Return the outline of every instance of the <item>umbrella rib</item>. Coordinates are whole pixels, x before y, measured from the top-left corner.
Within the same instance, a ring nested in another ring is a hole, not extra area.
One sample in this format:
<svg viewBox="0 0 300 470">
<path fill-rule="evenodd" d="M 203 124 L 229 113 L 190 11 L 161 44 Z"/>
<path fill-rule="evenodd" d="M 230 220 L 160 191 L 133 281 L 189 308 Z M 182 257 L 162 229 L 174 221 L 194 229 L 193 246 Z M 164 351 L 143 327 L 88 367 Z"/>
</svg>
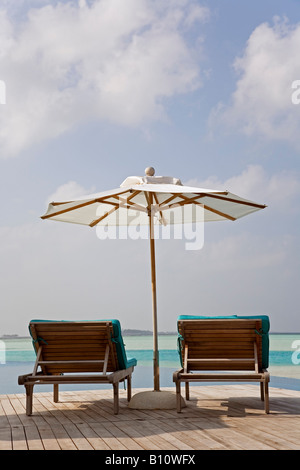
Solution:
<svg viewBox="0 0 300 470">
<path fill-rule="evenodd" d="M 220 216 L 233 221 L 237 219 L 236 218 L 231 216 L 230 215 L 213 208 L 197 201 L 196 199 L 198 199 L 198 197 L 204 197 L 206 195 L 202 195 L 197 197 L 191 198 L 187 198 L 186 196 L 182 195 L 180 196 L 186 201 L 182 203 L 178 203 L 181 204 L 181 205 L 194 203 L 202 206 L 204 209 L 214 213 Z"/>
<path fill-rule="evenodd" d="M 146 209 L 148 213 L 148 217 L 151 213 L 151 204 L 149 196 L 149 194 L 146 190 L 144 193 L 146 201 Z"/>
<path fill-rule="evenodd" d="M 62 202 L 51 202 L 52 207 L 53 206 L 56 206 L 64 204 L 66 204 L 74 202 L 75 201 L 64 201 Z"/>
<path fill-rule="evenodd" d="M 182 202 L 173 204 L 171 206 L 161 209 L 170 209 L 180 206 L 191 204 L 193 203 L 199 205 L 204 208 L 204 209 L 214 213 L 232 221 L 236 220 L 237 219 L 233 217 L 216 209 L 214 209 L 202 203 L 195 201 L 184 201 L 186 202 Z"/>
<path fill-rule="evenodd" d="M 242 201 L 231 198 L 225 197 L 219 195 L 211 194 L 207 194 L 203 193 L 205 194 L 200 194 L 196 197 L 192 198 L 187 197 L 182 194 L 179 195 L 185 202 L 178 203 L 178 205 L 181 205 L 190 203 L 194 202 L 200 204 L 202 204 L 205 209 L 215 213 L 231 220 L 235 220 L 237 219 L 227 214 L 210 207 L 202 203 L 200 203 L 196 201 L 199 197 L 203 198 L 204 197 L 211 197 L 216 199 L 220 199 L 226 201 L 249 206 L 259 208 L 264 208 L 267 206 L 247 201 Z"/>
<path fill-rule="evenodd" d="M 162 212 L 163 211 L 159 211 L 162 222 L 165 227 L 167 224 Z M 156 192 L 155 194 L 154 192 L 154 198 L 158 206 L 159 206 L 159 202 L 157 196 Z"/>
<path fill-rule="evenodd" d="M 153 202 L 152 196 L 154 196 L 157 205 L 160 209 L 160 205 L 157 196 L 155 192 L 149 192 L 151 193 L 145 192 L 144 193 L 147 205 L 146 210 L 148 213 L 148 215 L 151 214 Z M 166 221 L 163 215 L 161 210 L 157 209 L 158 212 L 159 210 L 163 225 L 167 225 Z M 151 194 L 151 198 L 152 202 L 151 203 L 149 194 Z M 171 199 L 170 197 L 169 199 Z"/>
<path fill-rule="evenodd" d="M 177 197 L 178 197 L 178 194 L 173 194 L 171 197 L 159 204 L 159 208 L 163 207 L 167 204 L 173 200 Z"/>
<path fill-rule="evenodd" d="M 197 200 L 198 198 L 209 197 L 222 200 L 239 204 L 248 205 L 254 207 L 260 208 L 264 208 L 267 206 L 265 205 L 259 204 L 249 201 L 240 200 L 236 200 L 236 199 L 223 196 L 220 194 L 204 193 L 200 193 L 196 196 L 192 198 L 188 198 L 182 193 L 177 193 L 179 194 L 175 194 L 170 198 L 161 204 L 166 204 L 172 200 L 177 197 L 181 198 L 190 202 Z M 228 194 L 228 191 L 221 194 L 225 194 L 224 195 Z"/>
<path fill-rule="evenodd" d="M 197 199 L 205 197 L 205 194 L 198 194 L 198 195 L 191 198 L 188 197 L 183 194 L 179 194 L 179 197 L 183 199 L 184 201 L 178 204 L 182 204 L 196 202 L 197 204 Z"/>
<path fill-rule="evenodd" d="M 171 208 L 188 204 L 194 203 L 203 204 L 199 202 L 198 203 L 197 199 L 203 196 L 199 196 L 191 198 L 186 197 L 181 194 L 175 196 L 178 197 L 179 197 L 184 200 L 179 202 L 171 204 L 172 205 L 160 206 L 161 211 L 162 210 L 167 210 Z"/>
<path fill-rule="evenodd" d="M 113 195 L 108 195 L 104 197 L 96 199 L 96 202 L 102 202 L 104 203 L 117 204 L 112 201 L 107 201 L 107 199 L 112 198 L 120 199 L 119 196 L 124 194 L 125 193 L 129 191 L 127 190 Z M 126 200 L 126 202 L 131 200 L 135 195 L 139 193 L 139 191 L 134 191 Z M 131 192 L 130 189 L 129 192 Z M 123 199 L 122 201 L 124 201 Z"/>
<path fill-rule="evenodd" d="M 131 195 L 131 197 L 130 195 L 127 199 L 127 201 L 129 201 L 133 198 L 138 194 L 141 192 L 139 190 L 135 190 Z"/>
<path fill-rule="evenodd" d="M 223 217 L 230 220 L 235 221 L 236 219 L 236 218 L 231 216 L 227 214 L 217 210 L 205 205 L 206 204 L 201 204 L 205 210 L 207 210 Z M 200 204 L 199 202 L 198 204 Z"/>
<path fill-rule="evenodd" d="M 101 198 L 98 198 L 70 207 L 54 213 L 48 214 L 41 216 L 41 219 L 45 219 L 53 217 L 71 211 L 82 208 L 82 207 L 99 202 L 105 202 L 106 197 L 112 197 L 110 196 L 105 196 Z M 117 195 L 123 194 L 129 191 L 128 190 L 128 189 L 118 193 Z M 51 203 L 52 205 L 56 205 L 60 204 L 60 203 Z M 62 204 L 65 204 L 69 202 L 64 202 L 65 203 L 61 203 Z"/>
<path fill-rule="evenodd" d="M 131 200 L 132 198 L 136 196 L 136 195 L 140 193 L 140 191 L 136 191 L 138 190 L 134 191 L 126 200 L 126 202 L 132 201 Z M 120 194 L 115 194 L 117 195 L 113 195 L 112 197 L 117 199 L 121 199 L 119 197 Z"/>
<path fill-rule="evenodd" d="M 94 227 L 96 225 L 108 216 L 112 214 L 114 212 L 119 209 L 120 205 L 116 205 L 109 211 L 104 214 L 100 217 L 89 224 L 90 227 Z"/>
<path fill-rule="evenodd" d="M 178 194 L 173 194 L 173 196 L 168 199 L 160 204 L 159 207 L 159 209 L 165 210 L 175 206 L 178 205 L 184 205 L 184 204 L 193 202 L 200 198 L 205 197 L 205 194 L 197 194 L 199 195 L 192 197 L 194 198 L 189 198 L 185 196 L 181 193 L 176 193 Z M 169 205 L 167 205 L 168 203 L 177 198 L 177 197 L 183 199 L 183 201 Z"/>
<path fill-rule="evenodd" d="M 146 209 L 131 202 L 130 200 L 131 199 L 141 191 L 135 191 L 126 199 L 128 200 L 121 199 L 118 195 L 108 196 L 111 197 L 118 198 L 119 202 L 117 205 L 117 203 L 109 202 L 104 200 L 101 202 L 113 204 L 114 206 L 111 210 L 107 212 L 100 217 L 89 224 L 90 227 L 93 227 L 117 210 L 121 208 L 121 207 L 130 208 L 134 207 L 138 210 L 141 210 L 146 211 Z M 129 207 L 125 207 L 127 206 L 127 203 Z"/>
<path fill-rule="evenodd" d="M 41 216 L 41 219 L 45 219 L 53 217 L 73 210 L 81 208 L 94 203 L 98 201 L 96 200 L 91 200 L 93 201 L 88 201 L 84 203 L 79 204 L 70 208 L 64 209 L 60 211 L 58 211 L 54 213 L 48 214 Z"/>
<path fill-rule="evenodd" d="M 185 200 L 180 202 L 169 205 L 171 206 L 161 207 L 161 210 L 166 210 L 189 204 L 193 203 L 201 206 L 205 209 L 216 214 L 233 221 L 237 219 L 225 213 L 197 201 L 198 198 L 203 196 L 199 196 L 192 198 L 188 198 L 182 195 L 178 196 Z"/>
<path fill-rule="evenodd" d="M 144 207 L 138 204 L 134 203 L 127 203 L 127 201 L 125 200 L 119 199 L 120 203 L 120 207 L 126 207 L 128 209 L 135 209 L 139 211 L 147 213 L 147 209 Z"/>
<path fill-rule="evenodd" d="M 225 197 L 214 194 L 205 194 L 204 197 L 210 197 L 223 200 L 226 201 L 244 205 L 248 205 L 254 207 L 260 208 L 262 209 L 267 207 L 266 205 L 254 203 L 255 202 L 241 200 L 237 200 L 233 198 Z"/>
<path fill-rule="evenodd" d="M 107 204 L 112 205 L 116 207 L 117 207 L 120 205 L 116 202 L 104 200 L 100 202 L 104 203 L 102 204 Z"/>
<path fill-rule="evenodd" d="M 119 200 L 122 204 L 122 206 L 128 204 L 129 207 L 127 208 L 131 208 L 131 207 L 137 210 L 139 210 L 143 212 L 147 212 L 147 209 L 139 204 L 136 203 L 131 201 L 131 199 L 135 197 L 136 195 L 140 193 L 140 191 L 136 190 L 125 200 L 121 198 L 118 196 L 112 196 L 115 198 Z"/>
</svg>

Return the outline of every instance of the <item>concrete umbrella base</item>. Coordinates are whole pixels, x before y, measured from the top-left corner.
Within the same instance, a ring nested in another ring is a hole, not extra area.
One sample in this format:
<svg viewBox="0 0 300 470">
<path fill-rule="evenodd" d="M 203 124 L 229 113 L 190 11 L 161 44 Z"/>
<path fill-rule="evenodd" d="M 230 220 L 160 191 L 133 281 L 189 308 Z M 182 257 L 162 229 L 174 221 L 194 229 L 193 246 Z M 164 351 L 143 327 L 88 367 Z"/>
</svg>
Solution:
<svg viewBox="0 0 300 470">
<path fill-rule="evenodd" d="M 132 396 L 130 403 L 128 404 L 129 408 L 133 409 L 148 410 L 156 410 L 154 409 L 161 410 L 176 409 L 176 393 L 168 391 L 144 391 L 136 394 Z M 181 397 L 181 406 L 186 407 L 185 400 Z"/>
</svg>

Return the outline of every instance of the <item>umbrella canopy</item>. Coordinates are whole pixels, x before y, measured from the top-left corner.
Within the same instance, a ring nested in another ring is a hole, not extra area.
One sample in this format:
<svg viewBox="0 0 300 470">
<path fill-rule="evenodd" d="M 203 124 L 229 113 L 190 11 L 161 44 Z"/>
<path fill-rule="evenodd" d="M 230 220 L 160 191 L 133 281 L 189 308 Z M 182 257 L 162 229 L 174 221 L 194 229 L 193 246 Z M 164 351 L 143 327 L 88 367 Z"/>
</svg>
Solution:
<svg viewBox="0 0 300 470">
<path fill-rule="evenodd" d="M 55 202 L 50 203 L 47 211 L 41 218 L 65 222 L 87 225 L 91 227 L 112 226 L 125 226 L 129 224 L 148 225 L 150 229 L 151 274 L 152 288 L 154 373 L 154 390 L 159 391 L 159 367 L 157 321 L 154 232 L 155 223 L 164 225 L 213 221 L 229 220 L 233 221 L 254 212 L 267 207 L 237 196 L 229 191 L 192 187 L 183 185 L 180 180 L 172 177 L 155 176 L 154 168 L 150 167 L 146 169 L 144 178 L 134 176 L 126 178 L 119 188 L 67 201 Z M 185 210 L 194 207 L 202 210 Z M 129 217 L 130 214 L 138 214 L 138 217 Z"/>
<path fill-rule="evenodd" d="M 115 225 L 116 221 L 120 225 L 126 225 L 128 218 L 128 210 L 139 211 L 138 225 L 149 225 L 149 211 L 151 211 L 154 218 L 164 224 L 173 223 L 182 223 L 182 207 L 192 204 L 201 206 L 204 211 L 204 221 L 235 220 L 267 206 L 249 201 L 227 191 L 207 189 L 182 185 L 179 179 L 170 177 L 146 176 L 144 177 L 128 177 L 119 188 L 90 195 L 68 201 L 50 203 L 46 214 L 41 218 L 86 225 L 93 227 L 97 225 Z M 193 218 L 184 222 L 196 222 L 194 213 Z M 118 217 L 113 216 L 117 211 Z"/>
</svg>

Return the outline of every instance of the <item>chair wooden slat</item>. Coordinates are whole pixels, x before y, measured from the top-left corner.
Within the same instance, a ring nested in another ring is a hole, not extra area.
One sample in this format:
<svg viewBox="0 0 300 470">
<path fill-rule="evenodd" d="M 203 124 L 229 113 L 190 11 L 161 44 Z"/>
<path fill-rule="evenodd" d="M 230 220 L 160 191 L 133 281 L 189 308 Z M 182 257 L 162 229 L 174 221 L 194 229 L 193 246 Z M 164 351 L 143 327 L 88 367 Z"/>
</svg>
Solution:
<svg viewBox="0 0 300 470">
<path fill-rule="evenodd" d="M 131 376 L 134 370 L 133 366 L 124 369 L 119 366 L 116 344 L 112 341 L 113 333 L 113 325 L 111 321 L 86 322 L 36 322 L 32 321 L 29 326 L 37 355 L 33 372 L 19 377 L 19 383 L 25 386 L 27 399 L 26 412 L 29 416 L 32 412 L 33 387 L 35 384 L 54 383 L 54 399 L 58 401 L 58 383 L 112 383 L 114 390 L 114 412 L 118 413 L 119 407 L 117 389 L 120 381 L 128 381 L 128 401 L 131 397 Z"/>
<path fill-rule="evenodd" d="M 183 368 L 173 373 L 173 380 L 176 384 L 177 404 L 177 411 L 181 412 L 181 398 L 180 385 L 183 381 L 186 385 L 186 399 L 190 398 L 188 386 L 189 382 L 214 381 L 257 381 L 261 383 L 261 397 L 265 402 L 265 411 L 269 413 L 269 396 L 268 391 L 269 373 L 262 369 L 262 338 L 259 333 L 262 326 L 262 321 L 257 319 L 189 319 L 178 321 L 178 331 L 181 342 L 181 347 L 180 351 Z M 250 375 L 248 371 L 253 371 Z M 231 372 L 235 372 L 232 377 Z"/>
</svg>

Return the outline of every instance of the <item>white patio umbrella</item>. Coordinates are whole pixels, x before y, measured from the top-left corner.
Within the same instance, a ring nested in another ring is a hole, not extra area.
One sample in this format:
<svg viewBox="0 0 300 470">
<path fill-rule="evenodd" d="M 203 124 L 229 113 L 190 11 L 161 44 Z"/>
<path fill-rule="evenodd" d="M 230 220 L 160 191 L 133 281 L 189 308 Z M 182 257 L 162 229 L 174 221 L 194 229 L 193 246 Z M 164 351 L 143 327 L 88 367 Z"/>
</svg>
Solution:
<svg viewBox="0 0 300 470">
<path fill-rule="evenodd" d="M 205 189 L 197 187 L 183 186 L 180 180 L 172 177 L 154 176 L 155 172 L 151 166 L 145 169 L 145 177 L 127 177 L 119 188 L 68 201 L 50 202 L 47 212 L 40 218 L 98 227 L 148 225 L 150 236 L 152 298 L 153 322 L 153 357 L 154 391 L 160 391 L 159 372 L 159 364 L 156 287 L 155 252 L 155 239 L 154 228 L 156 224 L 163 225 L 228 220 L 233 221 L 251 213 L 266 207 L 233 194 L 226 190 Z M 199 210 L 190 210 L 192 207 Z"/>
</svg>

